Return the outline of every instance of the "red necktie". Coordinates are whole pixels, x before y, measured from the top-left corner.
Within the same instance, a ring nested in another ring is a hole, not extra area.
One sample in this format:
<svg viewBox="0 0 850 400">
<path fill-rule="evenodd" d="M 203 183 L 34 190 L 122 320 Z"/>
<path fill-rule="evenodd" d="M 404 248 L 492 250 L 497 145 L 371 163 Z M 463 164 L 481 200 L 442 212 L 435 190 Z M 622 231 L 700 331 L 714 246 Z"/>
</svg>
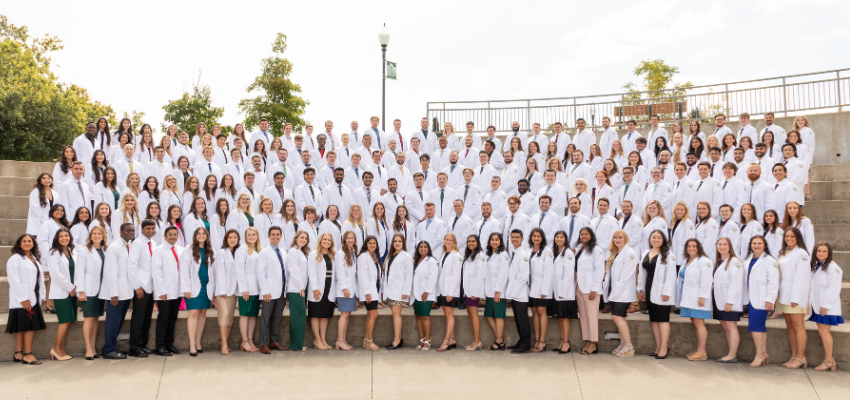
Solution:
<svg viewBox="0 0 850 400">
<path fill-rule="evenodd" d="M 403 153 L 404 149 L 404 148 L 402 136 L 399 131 L 398 133 L 397 131 L 399 138 L 399 142 L 401 146 L 401 150 Z"/>
<path fill-rule="evenodd" d="M 466 158 L 468 156 L 469 150 L 470 149 L 467 149 L 464 157 Z"/>
<path fill-rule="evenodd" d="M 175 250 L 173 246 L 172 245 L 171 249 L 174 256 L 175 260 L 177 263 L 177 268 L 179 272 L 179 260 Z"/>
<path fill-rule="evenodd" d="M 148 242 L 149 252 L 152 257 L 152 251 L 151 242 Z"/>
</svg>

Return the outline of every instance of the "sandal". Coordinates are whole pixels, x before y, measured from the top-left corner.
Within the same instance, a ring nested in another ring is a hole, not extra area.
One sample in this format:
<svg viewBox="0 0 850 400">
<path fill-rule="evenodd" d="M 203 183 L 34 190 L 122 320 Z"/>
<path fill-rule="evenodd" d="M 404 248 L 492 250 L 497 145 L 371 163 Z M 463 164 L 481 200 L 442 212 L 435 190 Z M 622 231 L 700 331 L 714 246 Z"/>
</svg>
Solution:
<svg viewBox="0 0 850 400">
<path fill-rule="evenodd" d="M 828 360 L 830 361 L 824 360 L 819 366 L 815 367 L 816 372 L 817 371 L 832 371 L 834 372 L 837 368 L 837 364 L 834 359 L 832 360 Z"/>
<path fill-rule="evenodd" d="M 422 340 L 423 345 L 422 346 L 421 350 L 424 351 L 429 351 L 431 346 L 431 341 L 430 339 L 428 340 Z M 425 347 L 426 346 L 428 347 Z"/>
<path fill-rule="evenodd" d="M 559 346 L 558 346 L 552 350 L 554 352 L 561 351 L 561 347 L 562 347 L 565 340 L 562 338 L 560 341 Z"/>
<path fill-rule="evenodd" d="M 594 347 L 594 351 L 590 352 L 584 349 L 581 350 L 580 353 L 581 354 L 585 355 L 598 354 L 599 348 L 598 350 L 598 345 L 594 342 L 589 342 L 590 345 L 591 343 Z"/>
<path fill-rule="evenodd" d="M 23 355 L 21 361 L 22 364 L 25 365 L 40 365 L 43 363 L 42 362 L 38 360 L 30 361 L 29 362 L 24 359 L 27 355 L 32 355 L 32 352 L 28 353 L 22 353 Z"/>
<path fill-rule="evenodd" d="M 786 368 L 791 369 L 797 369 L 801 368 L 806 369 L 808 364 L 806 359 L 802 359 L 795 357 L 792 360 L 785 364 L 782 365 L 786 367 Z"/>
<path fill-rule="evenodd" d="M 501 343 L 497 342 L 494 343 L 489 349 L 494 351 L 499 350 L 505 350 L 506 344 L 503 338 L 503 340 Z M 493 347 L 494 345 L 495 347 L 495 348 Z"/>
<path fill-rule="evenodd" d="M 373 343 L 374 342 L 370 339 L 364 339 L 363 342 L 363 348 L 373 351 L 378 351 L 379 347 Z"/>
<path fill-rule="evenodd" d="M 614 355 L 618 357 L 633 357 L 635 351 L 634 347 L 631 343 L 627 343 L 615 354 Z M 625 350 L 628 349 L 628 351 Z"/>
<path fill-rule="evenodd" d="M 483 345 L 482 342 L 479 341 L 478 343 L 473 343 L 464 347 L 464 350 L 467 351 L 476 351 L 481 349 Z"/>
<path fill-rule="evenodd" d="M 419 340 L 419 344 L 416 347 L 417 350 L 421 350 L 422 348 L 422 343 L 424 343 L 424 338 L 420 338 Z"/>
<path fill-rule="evenodd" d="M 443 352 L 451 349 L 450 339 L 449 338 L 445 338 L 442 344 L 436 351 Z"/>
<path fill-rule="evenodd" d="M 19 359 L 15 356 L 18 354 L 23 354 L 23 351 L 15 351 L 14 355 L 13 356 L 13 362 L 21 362 L 22 359 Z"/>
</svg>

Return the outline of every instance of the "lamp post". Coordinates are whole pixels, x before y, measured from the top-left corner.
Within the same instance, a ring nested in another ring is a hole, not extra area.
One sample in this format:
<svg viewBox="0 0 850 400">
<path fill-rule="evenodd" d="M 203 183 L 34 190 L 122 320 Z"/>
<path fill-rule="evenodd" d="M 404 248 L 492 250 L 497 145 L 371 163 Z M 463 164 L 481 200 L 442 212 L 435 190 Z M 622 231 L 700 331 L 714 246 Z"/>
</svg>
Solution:
<svg viewBox="0 0 850 400">
<path fill-rule="evenodd" d="M 389 43 L 390 39 L 390 35 L 384 23 L 384 26 L 378 36 L 379 41 L 381 45 L 382 53 L 382 116 L 381 120 L 382 124 L 382 131 L 386 132 L 385 131 L 385 125 L 386 117 L 385 119 L 386 87 L 386 55 L 387 47 Z"/>
<path fill-rule="evenodd" d="M 590 109 L 591 118 L 592 122 L 591 124 L 591 129 L 593 129 L 592 127 L 595 126 L 595 118 L 596 112 L 595 105 L 592 105 Z"/>
</svg>

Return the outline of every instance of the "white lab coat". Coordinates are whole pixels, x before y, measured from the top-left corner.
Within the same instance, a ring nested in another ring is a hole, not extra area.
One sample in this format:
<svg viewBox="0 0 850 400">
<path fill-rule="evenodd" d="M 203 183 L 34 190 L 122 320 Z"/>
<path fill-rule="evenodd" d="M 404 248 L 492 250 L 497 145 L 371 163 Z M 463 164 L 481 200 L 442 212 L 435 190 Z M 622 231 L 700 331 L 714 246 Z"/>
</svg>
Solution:
<svg viewBox="0 0 850 400">
<path fill-rule="evenodd" d="M 552 284 L 553 294 L 553 298 L 557 301 L 566 301 L 575 300 L 576 288 L 576 265 L 574 252 L 567 248 L 554 255 Z M 592 254 L 587 254 L 587 258 L 592 260 Z"/>
<path fill-rule="evenodd" d="M 483 253 L 479 253 L 478 255 L 464 260 L 461 265 L 462 283 L 462 291 L 466 297 L 475 298 L 486 298 L 486 279 L 489 275 L 487 259 Z M 507 268 L 503 273 L 507 274 Z M 499 279 L 495 275 L 493 279 Z"/>
<path fill-rule="evenodd" d="M 461 292 L 461 286 L 463 262 L 463 257 L 458 251 L 453 251 L 440 257 L 440 269 L 438 281 L 437 291 L 440 295 L 455 298 L 459 297 Z"/>
<path fill-rule="evenodd" d="M 746 282 L 744 279 L 744 266 L 742 261 L 737 257 L 728 257 L 714 270 L 714 286 L 713 293 L 716 307 L 720 310 L 724 310 L 727 304 L 732 304 L 731 310 L 734 312 L 743 312 L 743 304 L 744 297 L 743 293 Z"/>
<path fill-rule="evenodd" d="M 593 292 L 598 294 L 602 292 L 603 281 L 605 273 L 605 262 L 607 258 L 605 255 L 605 250 L 602 246 L 596 245 L 588 254 L 586 250 L 575 262 L 576 276 L 576 285 L 581 292 L 586 294 Z M 585 246 L 582 243 L 576 250 L 576 254 Z"/>
<path fill-rule="evenodd" d="M 676 256 L 676 260 L 680 263 L 683 258 L 685 253 L 685 242 L 689 239 L 696 238 L 696 229 L 693 221 L 689 218 L 680 221 L 678 226 L 674 232 L 671 224 L 671 234 L 669 238 L 671 252 Z"/>
<path fill-rule="evenodd" d="M 747 284 L 747 288 L 743 293 L 743 303 L 750 303 L 752 307 L 761 310 L 765 310 L 765 302 L 775 304 L 778 294 L 780 283 L 780 275 L 777 261 L 767 253 L 763 253 L 753 266 L 751 271 L 748 269 L 753 257 L 746 259 L 743 264 L 744 268 L 744 274 L 743 279 Z"/>
<path fill-rule="evenodd" d="M 755 220 L 751 220 L 750 222 L 740 227 L 740 230 L 738 246 L 735 250 L 737 255 L 740 257 L 745 257 L 749 247 L 749 243 L 752 237 L 757 236 L 764 236 L 764 232 L 761 224 Z"/>
<path fill-rule="evenodd" d="M 554 289 L 555 273 L 554 256 L 550 247 L 544 247 L 539 255 L 529 248 L 525 256 L 529 258 L 529 277 L 526 278 L 530 280 L 529 287 L 528 296 L 535 298 L 544 298 L 549 299 L 553 298 Z M 516 255 L 514 259 L 516 263 Z"/>
<path fill-rule="evenodd" d="M 648 300 L 657 305 L 668 306 L 672 306 L 676 304 L 677 286 L 676 287 L 677 276 L 676 265 L 677 259 L 674 253 L 669 252 L 666 258 L 666 263 L 662 262 L 662 254 L 658 254 L 656 260 L 651 289 L 651 296 Z M 647 290 L 646 286 L 647 278 L 647 271 L 643 266 L 643 259 L 648 256 L 650 249 L 643 252 L 639 263 L 640 267 L 638 275 L 638 290 L 645 294 Z M 668 300 L 664 301 L 662 296 L 669 296 Z"/>
<path fill-rule="evenodd" d="M 603 294 L 607 302 L 630 303 L 637 301 L 636 282 L 637 266 L 639 261 L 635 251 L 626 245 L 615 258 L 611 267 L 606 273 L 603 282 Z"/>
<path fill-rule="evenodd" d="M 136 236 L 130 246 L 130 262 L 128 266 L 128 274 L 131 286 L 134 290 L 141 288 L 147 293 L 152 293 L 153 289 L 152 272 L 152 255 L 153 249 L 157 246 L 156 242 L 143 236 Z M 150 248 L 147 244 L 150 243 Z"/>
<path fill-rule="evenodd" d="M 317 261 L 317 252 L 314 250 L 309 253 L 307 266 L 308 280 L 308 290 L 307 297 L 309 302 L 318 302 L 313 295 L 313 292 L 317 290 L 320 292 L 320 298 L 325 295 L 324 291 L 327 269 L 326 263 L 323 256 Z M 331 259 L 332 268 L 330 273 L 332 274 L 330 292 L 327 294 L 329 301 L 334 302 L 336 299 L 336 281 L 335 272 L 333 266 L 334 260 Z"/>
<path fill-rule="evenodd" d="M 177 244 L 173 246 L 174 252 L 172 252 L 172 245 L 165 243 L 154 250 L 152 266 L 153 294 L 158 301 L 161 295 L 166 295 L 168 300 L 174 300 L 183 297 L 184 292 L 181 291 L 180 276 L 178 262 L 174 255 L 176 252 L 178 259 L 185 249 Z"/>
<path fill-rule="evenodd" d="M 834 261 L 828 265 L 817 269 L 812 275 L 810 290 L 810 302 L 812 306 L 813 312 L 820 314 L 820 308 L 825 308 L 827 315 L 842 316 L 841 292 L 843 276 L 843 271 Z"/>
<path fill-rule="evenodd" d="M 780 252 L 782 247 L 784 232 L 781 227 L 776 227 L 773 233 L 770 232 L 770 230 L 764 231 L 764 235 L 768 248 L 770 256 L 776 259 L 780 256 Z"/>
<path fill-rule="evenodd" d="M 706 254 L 711 261 L 714 262 L 717 239 L 719 238 L 719 224 L 715 218 L 707 218 L 705 220 L 695 226 L 696 230 L 695 233 L 695 237 L 702 245 Z M 681 253 L 676 253 L 683 255 L 684 253 L 684 248 Z"/>
<path fill-rule="evenodd" d="M 105 254 L 105 258 L 102 284 L 99 298 L 107 300 L 113 297 L 117 297 L 119 301 L 128 300 L 132 298 L 133 294 L 133 289 L 130 283 L 128 267 L 129 265 L 129 252 L 123 239 L 119 236 L 117 240 L 110 244 Z"/>
<path fill-rule="evenodd" d="M 356 256 L 352 258 L 352 265 L 348 265 L 345 260 L 345 255 L 342 251 L 338 251 L 335 255 L 333 262 L 334 288 L 335 286 L 335 298 L 345 298 L 344 290 L 348 289 L 350 298 L 355 298 L 357 295 L 357 290 L 359 286 L 357 282 L 357 266 L 358 264 Z"/>
<path fill-rule="evenodd" d="M 69 263 L 69 259 L 62 252 L 58 251 L 51 251 L 48 255 L 48 259 L 51 281 L 49 292 L 49 299 L 66 299 L 72 291 L 76 288 L 74 281 L 71 280 Z M 78 259 L 76 249 L 70 252 L 71 259 L 73 259 L 76 267 Z"/>
<path fill-rule="evenodd" d="M 494 298 L 496 292 L 499 292 L 502 299 L 507 298 L 508 276 L 510 257 L 507 252 L 499 253 L 488 257 L 483 251 L 480 256 L 481 262 L 486 265 L 486 275 L 484 281 L 484 288 L 485 296 L 489 298 Z M 520 255 L 525 254 L 517 252 Z"/>
<path fill-rule="evenodd" d="M 395 257 L 392 264 L 389 263 L 390 257 L 388 254 L 384 267 L 385 273 L 383 285 L 384 298 L 399 301 L 405 301 L 413 304 L 413 278 L 414 272 L 412 256 L 408 252 L 402 251 Z M 407 300 L 401 297 L 407 295 Z"/>
<path fill-rule="evenodd" d="M 21 303 L 29 300 L 32 307 L 40 307 L 40 303 L 46 300 L 46 291 L 44 283 L 44 278 L 41 263 L 34 263 L 25 256 L 14 254 L 8 260 L 6 266 L 6 272 L 9 284 L 9 309 L 18 309 L 23 308 Z M 40 292 L 36 295 L 35 290 L 37 284 Z"/>
<path fill-rule="evenodd" d="M 637 255 L 641 248 L 641 241 L 643 233 L 643 224 L 640 218 L 640 215 L 633 212 L 627 222 L 625 217 L 619 220 L 619 229 L 625 231 L 629 240 L 627 246 L 633 249 Z M 611 238 L 608 238 L 610 244 Z"/>
<path fill-rule="evenodd" d="M 706 257 L 699 257 L 688 264 L 685 259 L 681 268 L 686 269 L 684 279 L 678 277 L 676 282 L 678 305 L 681 308 L 688 308 L 697 310 L 712 311 L 712 296 L 713 270 L 712 261 Z M 697 301 L 701 298 L 705 299 L 704 306 L 700 307 Z"/>
<path fill-rule="evenodd" d="M 370 295 L 372 301 L 381 301 L 381 295 L 382 283 L 384 279 L 382 270 L 380 264 L 380 259 L 376 263 L 369 254 L 363 253 L 357 258 L 357 275 L 356 280 L 358 287 L 356 292 L 359 300 L 365 302 L 367 295 Z"/>
<path fill-rule="evenodd" d="M 215 273 L 217 280 L 215 287 L 217 292 L 214 295 L 234 296 L 238 294 L 237 289 L 238 282 L 237 271 L 237 265 L 236 254 L 226 247 L 216 252 L 216 259 L 214 263 Z"/>
<path fill-rule="evenodd" d="M 46 199 L 44 208 L 40 205 L 38 189 L 34 189 L 30 192 L 29 199 L 26 233 L 34 235 L 37 235 L 41 227 L 49 218 L 48 214 L 51 207 L 50 201 Z M 64 204 L 61 200 L 61 195 L 57 189 L 52 189 L 53 199 L 53 204 Z M 72 219 L 74 214 L 70 214 L 66 206 L 66 214 L 69 214 Z"/>
<path fill-rule="evenodd" d="M 261 297 L 269 293 L 272 300 L 280 298 L 283 294 L 283 282 L 284 278 L 280 263 L 273 246 L 269 246 L 262 249 L 259 254 L 256 264 L 259 293 Z M 287 254 L 285 250 L 280 249 L 280 254 L 285 268 L 287 261 Z"/>
<path fill-rule="evenodd" d="M 438 285 L 439 274 L 440 270 L 437 259 L 433 257 L 427 257 L 423 260 L 418 265 L 414 266 L 413 275 L 413 298 L 418 301 L 423 301 L 423 294 L 428 293 L 427 301 L 436 301 L 437 293 L 439 292 Z"/>
<path fill-rule="evenodd" d="M 181 293 L 190 293 L 192 298 L 196 298 L 200 294 L 201 284 L 199 273 L 203 259 L 194 260 L 192 246 L 190 245 L 185 247 L 180 255 L 180 281 Z M 216 278 L 214 266 L 208 263 L 207 267 L 208 269 L 209 281 L 206 287 L 207 295 L 210 300 L 214 300 L 215 294 Z M 218 257 L 221 255 L 215 254 L 214 257 Z M 207 253 L 207 257 L 211 256 Z"/>
<path fill-rule="evenodd" d="M 288 252 L 286 256 L 286 293 L 296 293 L 300 294 L 301 290 L 305 291 L 305 296 L 309 297 L 307 292 L 309 278 L 309 274 L 308 270 L 309 266 L 308 256 L 298 249 L 293 247 Z M 283 251 L 282 246 L 280 251 Z"/>
<path fill-rule="evenodd" d="M 554 243 L 554 237 L 556 232 L 561 229 L 561 222 L 558 217 L 557 213 L 550 209 L 550 210 L 541 215 L 540 211 L 531 216 L 531 224 L 532 228 L 541 228 L 544 232 L 548 243 Z"/>
<path fill-rule="evenodd" d="M 74 285 L 76 286 L 78 295 L 83 293 L 88 297 L 94 298 L 100 292 L 101 280 L 101 273 L 104 262 L 95 248 L 89 249 L 85 247 L 77 247 L 77 259 L 75 259 L 75 274 Z"/>
<path fill-rule="evenodd" d="M 810 255 L 799 246 L 793 250 L 784 254 L 778 261 L 781 276 L 778 302 L 784 305 L 790 306 L 794 303 L 805 310 L 809 310 L 809 294 L 811 278 Z"/>
<path fill-rule="evenodd" d="M 529 302 L 529 284 L 531 269 L 530 262 L 531 255 L 529 250 L 522 248 L 517 248 L 511 257 L 506 257 L 506 260 L 509 264 L 507 276 L 507 286 L 504 298 L 519 302 Z M 498 255 L 494 254 L 494 258 L 503 254 L 507 255 L 507 252 Z M 551 257 L 551 250 L 548 256 Z M 551 286 L 551 279 L 549 283 Z"/>
<path fill-rule="evenodd" d="M 694 201 L 694 205 L 706 200 L 711 206 L 712 217 L 718 218 L 719 207 L 723 204 L 723 195 L 722 184 L 714 178 L 709 176 L 699 181 L 694 182 L 696 186 Z"/>
</svg>

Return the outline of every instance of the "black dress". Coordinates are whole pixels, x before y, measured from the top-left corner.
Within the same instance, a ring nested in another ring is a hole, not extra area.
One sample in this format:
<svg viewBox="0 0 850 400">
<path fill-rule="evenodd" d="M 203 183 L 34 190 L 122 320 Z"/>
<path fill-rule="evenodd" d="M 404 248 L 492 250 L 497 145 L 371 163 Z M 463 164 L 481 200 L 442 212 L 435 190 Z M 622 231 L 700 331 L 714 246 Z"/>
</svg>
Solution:
<svg viewBox="0 0 850 400">
<path fill-rule="evenodd" d="M 326 267 L 326 272 L 324 289 L 322 297 L 319 302 L 308 302 L 308 316 L 312 318 L 332 318 L 334 311 L 334 302 L 332 302 L 328 299 L 328 295 L 331 289 L 332 279 L 333 264 L 329 256 L 325 253 L 324 259 Z"/>
<path fill-rule="evenodd" d="M 659 254 L 650 259 L 648 252 L 642 261 L 642 266 L 646 271 L 645 294 L 647 309 L 649 313 L 650 322 L 669 322 L 670 312 L 673 306 L 658 305 L 654 304 L 651 299 L 652 293 L 652 288 L 655 271 L 656 262 L 658 258 Z"/>
<path fill-rule="evenodd" d="M 5 332 L 11 334 L 33 331 L 44 330 L 46 326 L 40 306 L 41 300 L 39 297 L 40 288 L 38 276 L 43 274 L 37 262 L 35 263 L 37 271 L 35 286 L 36 303 L 31 304 L 31 309 L 27 310 L 22 308 L 15 308 L 9 310 Z"/>
</svg>

